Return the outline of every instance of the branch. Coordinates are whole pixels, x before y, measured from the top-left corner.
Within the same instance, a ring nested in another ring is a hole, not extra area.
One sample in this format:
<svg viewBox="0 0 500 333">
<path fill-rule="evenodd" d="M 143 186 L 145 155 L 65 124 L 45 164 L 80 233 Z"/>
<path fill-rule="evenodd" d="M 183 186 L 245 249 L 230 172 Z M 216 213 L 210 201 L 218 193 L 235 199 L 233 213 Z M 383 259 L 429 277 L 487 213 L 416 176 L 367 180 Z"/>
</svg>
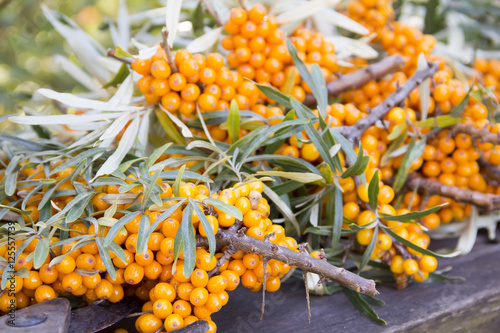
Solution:
<svg viewBox="0 0 500 333">
<path fill-rule="evenodd" d="M 379 62 L 370 65 L 353 73 L 341 76 L 339 79 L 332 81 L 327 84 L 328 96 L 333 97 L 349 90 L 357 88 L 369 82 L 370 81 L 379 79 L 390 73 L 403 68 L 405 64 L 404 58 L 399 55 L 394 55 L 383 59 Z M 307 94 L 304 104 L 308 106 L 312 106 L 316 104 L 316 101 L 313 95 Z"/>
<path fill-rule="evenodd" d="M 500 145 L 500 133 L 496 134 L 492 133 L 485 128 L 478 128 L 468 125 L 460 123 L 450 127 L 450 132 L 451 136 L 455 136 L 459 133 L 463 133 L 469 135 L 473 141 L 477 140 L 482 143 L 491 143 L 496 145 Z"/>
<path fill-rule="evenodd" d="M 435 194 L 452 199 L 456 201 L 474 205 L 487 210 L 496 210 L 500 209 L 500 195 L 497 195 L 470 190 L 459 188 L 461 187 L 445 185 L 435 180 L 422 177 L 416 173 L 412 173 L 408 177 L 407 185 L 409 189 L 413 190 L 418 187 L 423 189 L 431 195 Z"/>
<path fill-rule="evenodd" d="M 162 30 L 162 42 L 161 47 L 165 50 L 167 57 L 167 59 L 172 71 L 172 73 L 177 73 L 178 69 L 172 55 L 172 51 L 167 41 L 169 32 L 165 27 Z"/>
<path fill-rule="evenodd" d="M 113 49 L 109 49 L 107 52 L 107 56 L 115 59 L 126 64 L 131 65 L 133 61 L 132 59 L 128 58 L 121 58 L 116 56 L 115 54 L 115 50 Z"/>
<path fill-rule="evenodd" d="M 439 64 L 435 62 L 430 62 L 428 68 L 418 71 L 393 93 L 386 98 L 381 104 L 370 110 L 370 113 L 365 117 L 359 120 L 355 125 L 334 128 L 337 130 L 348 139 L 352 141 L 358 140 L 366 130 L 377 122 L 377 120 L 381 119 L 393 108 L 403 103 L 412 90 L 419 86 L 426 78 L 430 77 L 439 70 Z"/>
<path fill-rule="evenodd" d="M 493 165 L 487 161 L 482 157 L 480 157 L 477 161 L 483 172 L 483 175 L 487 177 L 489 179 L 500 183 L 500 168 L 497 166 Z"/>
<path fill-rule="evenodd" d="M 311 272 L 327 278 L 359 293 L 374 296 L 378 294 L 373 280 L 368 280 L 345 269 L 334 266 L 323 260 L 317 259 L 310 256 L 305 253 L 298 253 L 289 249 L 267 242 L 261 241 L 231 230 L 220 230 L 216 236 L 218 246 L 233 245 L 236 249 L 251 253 L 255 253 L 269 259 L 274 259 L 286 263 L 291 266 L 295 266 L 306 272 Z M 208 239 L 197 235 L 197 246 L 208 246 Z"/>
</svg>

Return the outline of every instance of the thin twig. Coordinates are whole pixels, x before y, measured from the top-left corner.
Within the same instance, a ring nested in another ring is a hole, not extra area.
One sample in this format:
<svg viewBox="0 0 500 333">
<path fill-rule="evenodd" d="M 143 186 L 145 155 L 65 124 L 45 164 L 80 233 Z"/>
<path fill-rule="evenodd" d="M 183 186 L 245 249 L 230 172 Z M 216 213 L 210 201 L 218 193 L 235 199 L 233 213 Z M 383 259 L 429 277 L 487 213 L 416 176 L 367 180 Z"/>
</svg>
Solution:
<svg viewBox="0 0 500 333">
<path fill-rule="evenodd" d="M 306 298 L 308 313 L 308 323 L 310 323 L 311 319 L 310 303 L 310 299 L 308 283 L 307 278 L 307 273 L 306 271 L 302 271 L 302 275 L 304 280 L 304 284 L 306 293 Z M 303 253 L 305 252 L 305 248 L 307 245 L 307 243 L 303 244 L 300 244 L 298 247 L 299 253 Z"/>
<path fill-rule="evenodd" d="M 263 268 L 264 274 L 262 288 L 262 298 L 261 311 L 261 315 L 260 319 L 262 320 L 264 315 L 265 309 L 265 294 L 266 290 L 267 272 L 267 267 L 268 259 L 265 257 L 263 257 L 262 260 L 263 264 Z"/>
<path fill-rule="evenodd" d="M 153 313 L 152 309 L 151 311 L 147 311 L 141 312 L 132 313 L 126 316 L 125 318 L 129 318 L 136 317 L 140 316 L 144 314 Z"/>
<path fill-rule="evenodd" d="M 131 65 L 133 61 L 132 59 L 128 58 L 121 58 L 116 56 L 115 54 L 115 50 L 113 49 L 109 49 L 107 52 L 107 56 L 115 59 L 126 64 Z"/>
<path fill-rule="evenodd" d="M 171 49 L 167 41 L 169 32 L 168 31 L 165 27 L 162 30 L 162 48 L 165 50 L 170 67 L 171 67 L 172 73 L 177 73 L 178 69 L 172 55 Z"/>
<path fill-rule="evenodd" d="M 208 273 L 209 278 L 217 274 L 218 274 L 219 268 L 224 265 L 225 262 L 229 260 L 232 256 L 234 254 L 238 251 L 232 244 L 231 244 L 226 247 L 226 249 L 223 254 L 219 259 L 217 262 L 216 267 Z"/>
</svg>

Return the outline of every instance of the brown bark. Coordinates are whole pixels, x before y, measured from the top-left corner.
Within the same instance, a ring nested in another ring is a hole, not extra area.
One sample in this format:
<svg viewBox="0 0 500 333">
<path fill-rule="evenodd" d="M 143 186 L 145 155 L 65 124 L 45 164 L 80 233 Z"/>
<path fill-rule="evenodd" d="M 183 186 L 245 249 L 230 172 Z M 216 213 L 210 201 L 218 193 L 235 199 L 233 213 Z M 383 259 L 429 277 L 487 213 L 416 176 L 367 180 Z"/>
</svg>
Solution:
<svg viewBox="0 0 500 333">
<path fill-rule="evenodd" d="M 469 135 L 473 141 L 477 140 L 482 143 L 491 143 L 496 145 L 500 145 L 500 135 L 492 133 L 485 128 L 478 128 L 468 125 L 460 123 L 450 127 L 450 133 L 452 137 L 459 133 L 463 133 Z"/>
<path fill-rule="evenodd" d="M 406 185 L 411 190 L 418 188 L 423 190 L 430 195 L 434 195 L 434 194 L 453 199 L 455 201 L 474 205 L 482 209 L 491 210 L 496 210 L 500 209 L 500 195 L 497 195 L 465 189 L 455 186 L 444 185 L 442 183 L 432 179 L 428 179 L 421 176 L 416 173 L 413 173 L 409 175 Z"/>
<path fill-rule="evenodd" d="M 323 260 L 317 259 L 304 253 L 299 253 L 291 250 L 271 243 L 258 240 L 232 230 L 219 230 L 216 236 L 217 246 L 227 246 L 231 245 L 236 249 L 257 254 L 269 259 L 274 259 L 286 263 L 291 266 L 295 266 L 303 271 L 308 272 L 315 273 L 330 280 L 334 281 L 350 289 L 363 294 L 374 296 L 378 294 L 373 280 L 368 280 L 345 269 L 334 266 Z M 208 246 L 208 240 L 197 235 L 197 246 Z"/>
<path fill-rule="evenodd" d="M 347 138 L 352 141 L 359 140 L 361 136 L 367 129 L 375 124 L 378 120 L 383 118 L 390 110 L 404 102 L 413 89 L 417 87 L 426 79 L 432 76 L 438 71 L 439 67 L 438 63 L 430 62 L 428 68 L 418 71 L 393 93 L 386 98 L 381 104 L 370 110 L 370 113 L 365 117 L 359 120 L 355 125 L 334 128 L 337 130 Z"/>
<path fill-rule="evenodd" d="M 373 80 L 379 79 L 390 73 L 403 68 L 405 64 L 404 58 L 399 55 L 394 55 L 383 59 L 379 62 L 370 65 L 353 73 L 341 76 L 336 80 L 327 83 L 328 97 L 334 97 L 351 89 L 357 88 Z M 313 95 L 308 94 L 304 102 L 305 105 L 310 106 L 315 105 L 316 101 Z"/>
</svg>

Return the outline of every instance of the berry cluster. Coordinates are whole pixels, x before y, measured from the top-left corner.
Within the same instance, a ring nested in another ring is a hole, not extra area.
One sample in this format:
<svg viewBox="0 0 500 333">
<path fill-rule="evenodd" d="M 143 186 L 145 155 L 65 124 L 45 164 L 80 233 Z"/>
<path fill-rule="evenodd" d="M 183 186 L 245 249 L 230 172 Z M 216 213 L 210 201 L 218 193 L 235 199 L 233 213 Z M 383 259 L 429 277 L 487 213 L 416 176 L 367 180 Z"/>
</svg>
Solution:
<svg viewBox="0 0 500 333">
<path fill-rule="evenodd" d="M 491 89 L 495 95 L 497 100 L 500 100 L 500 60 L 494 59 L 476 58 L 473 64 L 473 68 L 480 72 L 479 78 L 481 82 L 483 82 L 486 87 Z"/>
<path fill-rule="evenodd" d="M 372 32 L 379 32 L 390 22 L 394 19 L 394 11 L 392 7 L 392 0 L 352 0 L 348 2 L 347 7 L 346 14 L 357 22 L 361 24 Z"/>
<path fill-rule="evenodd" d="M 300 101 L 304 101 L 306 93 L 312 93 L 305 81 L 301 80 L 300 76 L 292 61 L 285 39 L 284 33 L 279 29 L 275 19 L 272 15 L 268 15 L 264 6 L 257 4 L 247 11 L 242 8 L 231 9 L 229 21 L 224 24 L 225 31 L 229 34 L 222 39 L 222 47 L 230 52 L 227 56 L 227 61 L 230 67 L 235 68 L 243 77 L 253 80 L 261 84 L 270 84 L 280 90 L 296 98 Z M 320 66 L 326 81 L 334 79 L 332 73 L 336 73 L 339 69 L 334 51 L 335 51 L 333 43 L 325 41 L 322 34 L 300 27 L 294 31 L 289 38 L 298 51 L 298 55 L 307 65 L 316 64 Z"/>
<path fill-rule="evenodd" d="M 136 326 L 140 332 L 154 332 L 163 325 L 167 332 L 199 319 L 209 320 L 210 332 L 216 332 L 216 326 L 210 319 L 211 314 L 218 311 L 228 300 L 227 291 L 233 291 L 240 283 L 252 292 L 264 288 L 270 293 L 280 288 L 280 278 L 289 271 L 289 265 L 275 260 L 266 261 L 266 268 L 260 255 L 240 251 L 230 254 L 229 260 L 219 262 L 228 249 L 223 248 L 212 257 L 204 247 L 198 247 L 196 254 L 196 268 L 190 276 L 184 276 L 184 253 L 180 253 L 178 261 L 174 261 L 174 239 L 180 226 L 185 208 L 181 205 L 166 219 L 159 222 L 149 238 L 146 251 L 138 253 L 137 244 L 141 220 L 146 216 L 152 226 L 163 211 L 177 202 L 165 200 L 164 207 L 158 210 L 147 210 L 126 223 L 113 239 L 123 252 L 123 258 L 112 251 L 108 251 L 115 270 L 115 278 L 108 272 L 96 242 L 96 237 L 106 237 L 111 228 L 104 223 L 97 226 L 85 219 L 79 219 L 68 225 L 68 241 L 55 236 L 50 237 L 50 251 L 41 267 L 35 267 L 32 258 L 38 243 L 43 237 L 27 241 L 23 239 L 16 241 L 16 248 L 25 247 L 15 261 L 15 271 L 26 269 L 26 277 L 13 275 L 10 292 L 4 292 L 0 297 L 0 310 L 8 313 L 10 304 L 14 303 L 18 309 L 60 296 L 72 295 L 81 297 L 90 304 L 98 300 L 108 300 L 113 303 L 133 295 L 146 302 L 143 307 L 144 314 L 137 319 Z M 262 240 L 297 251 L 297 242 L 292 237 L 285 237 L 284 228 L 271 222 L 269 218 L 270 208 L 266 199 L 262 197 L 263 185 L 259 180 L 244 184 L 238 183 L 217 193 L 211 193 L 206 186 L 181 182 L 178 191 L 179 197 L 193 199 L 205 213 L 214 234 L 235 224 L 237 218 L 213 206 L 201 202 L 206 198 L 216 199 L 241 211 L 243 218 L 241 222 L 247 236 Z M 121 218 L 134 203 L 117 204 L 113 209 L 109 196 L 120 195 L 120 184 L 94 187 L 91 202 L 94 209 L 93 217 Z M 62 194 L 53 199 L 53 214 L 74 200 L 75 185 L 68 180 L 60 184 L 57 190 Z M 41 193 L 30 197 L 26 204 L 26 211 L 31 211 L 25 222 L 37 223 L 40 215 L 38 206 L 43 197 Z M 136 202 L 141 202 L 146 190 L 134 175 L 130 174 L 124 180 L 129 186 L 127 193 L 137 194 Z M 45 171 L 41 166 L 33 167 L 28 166 L 21 169 L 27 183 L 46 178 Z M 160 198 L 165 199 L 173 198 L 175 189 L 169 183 L 160 179 L 157 183 L 161 189 Z M 199 217 L 194 212 L 192 216 L 194 232 L 202 237 L 208 237 Z M 72 174 L 74 166 L 51 174 L 50 179 L 62 181 Z M 7 244 L 0 247 L 0 255 L 8 256 Z M 63 161 L 51 164 L 50 173 Z M 76 177 L 75 182 L 84 182 L 80 177 Z M 33 190 L 33 186 L 26 186 L 26 190 Z M 80 242 L 74 238 L 84 238 Z"/>
</svg>

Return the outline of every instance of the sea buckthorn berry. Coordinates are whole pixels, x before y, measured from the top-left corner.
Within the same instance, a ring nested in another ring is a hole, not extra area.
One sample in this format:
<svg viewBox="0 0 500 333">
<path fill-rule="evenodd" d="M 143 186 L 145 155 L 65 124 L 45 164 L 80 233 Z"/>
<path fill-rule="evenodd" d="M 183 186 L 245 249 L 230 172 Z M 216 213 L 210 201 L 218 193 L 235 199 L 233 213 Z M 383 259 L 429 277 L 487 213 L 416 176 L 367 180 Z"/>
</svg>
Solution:
<svg viewBox="0 0 500 333">
<path fill-rule="evenodd" d="M 105 194 L 106 196 L 106 193 L 99 193 L 93 197 L 92 200 L 92 204 L 99 210 L 105 210 L 111 206 L 110 204 L 106 202 L 102 199 Z M 60 186 L 58 190 L 62 190 Z"/>
<path fill-rule="evenodd" d="M 147 75 L 145 76 L 144 76 L 138 80 L 137 85 L 141 93 L 146 94 L 148 94 L 152 92 L 151 89 L 151 85 L 154 79 L 152 76 L 148 75 Z"/>
<path fill-rule="evenodd" d="M 36 289 L 43 284 L 43 282 L 38 271 L 29 271 L 29 272 L 27 277 L 23 279 L 23 284 L 24 288 L 34 290 Z"/>
<path fill-rule="evenodd" d="M 141 315 L 137 320 L 136 325 L 137 330 L 142 333 L 153 333 L 157 330 L 162 326 L 162 320 L 153 314 L 149 313 Z"/>
<path fill-rule="evenodd" d="M 420 270 L 426 272 L 430 273 L 435 271 L 437 266 L 437 260 L 433 257 L 428 255 L 424 255 L 419 261 L 419 266 Z"/>
<path fill-rule="evenodd" d="M 95 289 L 101 282 L 101 275 L 97 273 L 96 274 L 88 276 L 83 276 L 82 278 L 82 282 L 84 286 L 90 289 Z"/>
<path fill-rule="evenodd" d="M 127 283 L 133 285 L 137 284 L 142 281 L 142 280 L 144 276 L 144 267 L 136 263 L 132 263 L 125 268 L 124 274 L 124 278 Z"/>
<path fill-rule="evenodd" d="M 149 249 L 145 249 L 147 250 L 140 254 L 135 253 L 135 262 L 141 266 L 147 266 L 153 262 L 154 258 L 153 252 Z"/>
<path fill-rule="evenodd" d="M 58 271 L 56 267 L 56 266 L 49 267 L 49 264 L 45 264 L 40 267 L 39 272 L 40 278 L 44 284 L 50 284 L 56 281 L 58 277 Z"/>
<path fill-rule="evenodd" d="M 217 53 L 212 53 L 208 55 L 206 59 L 206 66 L 213 69 L 213 70 L 218 71 L 224 66 L 224 58 L 221 54 Z"/>
<path fill-rule="evenodd" d="M 135 59 L 133 63 L 131 64 L 131 68 L 136 72 L 142 75 L 148 75 L 150 71 L 151 67 L 151 59 Z"/>
<path fill-rule="evenodd" d="M 303 144 L 301 149 L 300 154 L 303 159 L 307 161 L 312 162 L 316 161 L 320 156 L 320 154 L 316 147 L 312 144 Z"/>
<path fill-rule="evenodd" d="M 448 100 L 451 94 L 451 90 L 447 84 L 442 83 L 437 85 L 433 92 L 433 97 L 436 102 L 440 103 Z"/>
<path fill-rule="evenodd" d="M 434 213 L 433 213 L 424 217 L 423 220 L 424 225 L 428 227 L 429 229 L 433 229 L 437 228 L 440 224 L 440 222 L 441 222 L 438 214 Z"/>
<path fill-rule="evenodd" d="M 176 314 L 180 315 L 184 319 L 190 315 L 192 309 L 190 303 L 184 300 L 177 300 L 173 305 L 173 313 Z"/>
<path fill-rule="evenodd" d="M 95 259 L 93 255 L 88 253 L 84 253 L 79 255 L 76 259 L 76 267 L 87 270 L 91 270 L 94 268 L 95 264 Z"/>
<path fill-rule="evenodd" d="M 378 199 L 380 204 L 389 204 L 394 198 L 394 191 L 390 186 L 386 185 L 385 185 L 381 187 L 379 192 Z"/>
<path fill-rule="evenodd" d="M 222 307 L 221 301 L 218 295 L 214 293 L 210 293 L 208 296 L 208 298 L 204 306 L 211 312 L 214 313 L 219 311 Z"/>
<path fill-rule="evenodd" d="M 245 9 L 237 7 L 230 10 L 229 18 L 230 22 L 236 25 L 241 25 L 247 21 L 248 17 L 247 13 L 245 10 Z"/>
<path fill-rule="evenodd" d="M 368 245 L 370 242 L 373 236 L 373 230 L 371 229 L 363 229 L 356 233 L 356 239 L 360 245 Z"/>
<path fill-rule="evenodd" d="M 179 108 L 181 100 L 179 96 L 176 92 L 172 91 L 164 95 L 161 99 L 161 103 L 164 108 L 168 111 L 173 112 L 177 110 Z"/>
<path fill-rule="evenodd" d="M 214 96 L 209 94 L 204 93 L 199 96 L 198 100 L 198 104 L 201 110 L 204 111 L 212 111 L 216 110 L 217 106 L 217 100 Z"/>
<path fill-rule="evenodd" d="M 181 66 L 180 65 L 182 62 L 193 58 L 192 53 L 185 49 L 181 49 L 177 51 L 175 55 L 174 60 L 177 66 Z"/>
<path fill-rule="evenodd" d="M 259 23 L 263 20 L 267 13 L 267 11 L 265 7 L 261 4 L 255 4 L 248 12 L 248 17 L 251 21 L 255 23 Z"/>
<path fill-rule="evenodd" d="M 228 268 L 230 270 L 234 272 L 239 276 L 241 277 L 246 270 L 246 268 L 243 263 L 243 261 L 238 259 L 239 260 L 233 260 L 229 263 Z"/>
<path fill-rule="evenodd" d="M 258 279 L 255 273 L 251 270 L 247 270 L 241 277 L 241 282 L 244 287 L 248 289 L 254 289 L 258 282 Z"/>
<path fill-rule="evenodd" d="M 56 298 L 57 296 L 54 290 L 51 286 L 45 285 L 40 285 L 35 291 L 35 292 L 34 296 L 37 303 L 40 303 L 44 301 Z M 7 294 L 9 293 L 4 293 Z"/>
<path fill-rule="evenodd" d="M 110 298 L 113 294 L 113 284 L 107 280 L 102 280 L 100 284 L 95 289 L 95 293 L 97 297 L 98 298 L 102 300 Z"/>
<path fill-rule="evenodd" d="M 235 222 L 235 218 L 232 216 L 226 213 L 221 213 L 219 214 L 218 215 L 218 221 L 220 226 L 223 227 L 228 227 L 232 226 Z"/>
<path fill-rule="evenodd" d="M 75 272 L 71 272 L 71 273 L 65 275 L 62 280 L 62 285 L 64 289 L 70 292 L 72 292 L 78 289 L 82 284 L 82 276 Z"/>
<path fill-rule="evenodd" d="M 273 292 L 277 291 L 280 287 L 281 286 L 281 282 L 279 277 L 270 277 L 266 279 L 266 291 L 269 292 Z"/>
<path fill-rule="evenodd" d="M 392 246 L 392 239 L 387 235 L 383 233 L 379 233 L 377 237 L 376 246 L 379 250 L 384 251 L 389 250 Z"/>
<path fill-rule="evenodd" d="M 236 289 L 240 282 L 240 277 L 234 272 L 230 270 L 224 270 L 221 274 L 226 280 L 227 281 L 226 290 L 231 291 Z"/>
<path fill-rule="evenodd" d="M 361 212 L 359 216 L 358 217 L 357 221 L 356 221 L 359 226 L 362 226 L 370 223 L 374 221 L 375 219 L 375 214 L 372 212 L 367 210 L 362 212 Z"/>
<path fill-rule="evenodd" d="M 154 62 L 153 62 L 151 66 L 151 72 L 152 76 L 158 79 L 166 79 L 170 76 L 171 72 L 171 69 L 169 65 L 166 61 L 162 60 L 158 60 Z"/>
<path fill-rule="evenodd" d="M 404 260 L 402 256 L 398 255 L 396 255 L 391 259 L 390 268 L 392 272 L 397 274 L 401 274 L 404 272 L 404 268 L 403 266 Z"/>
<path fill-rule="evenodd" d="M 192 83 L 188 83 L 181 91 L 181 95 L 182 99 L 188 101 L 192 102 L 197 100 L 198 96 L 200 95 L 200 91 L 199 87 L 195 84 Z"/>
<path fill-rule="evenodd" d="M 189 59 L 180 63 L 179 70 L 180 73 L 186 77 L 190 77 L 199 73 L 200 67 L 198 61 L 194 59 Z"/>
<path fill-rule="evenodd" d="M 194 288 L 190 295 L 190 302 L 195 306 L 200 306 L 204 305 L 207 302 L 208 298 L 208 294 L 209 296 L 207 289 L 203 288 Z"/>
<path fill-rule="evenodd" d="M 172 284 L 162 282 L 157 284 L 154 288 L 154 296 L 158 299 L 165 299 L 169 301 L 169 302 L 173 302 L 175 300 L 176 294 L 175 288 L 171 285 Z"/>
<path fill-rule="evenodd" d="M 417 261 L 413 259 L 406 259 L 403 264 L 403 268 L 404 272 L 408 275 L 412 275 L 418 272 L 419 268 Z"/>
<path fill-rule="evenodd" d="M 208 291 L 212 293 L 219 293 L 226 289 L 227 283 L 226 277 L 218 275 L 220 276 L 214 276 L 209 279 L 207 286 Z"/>
<path fill-rule="evenodd" d="M 169 301 L 165 299 L 159 299 L 154 302 L 152 307 L 153 313 L 155 316 L 161 319 L 166 319 L 173 311 L 173 307 L 170 301 Z"/>
<path fill-rule="evenodd" d="M 208 275 L 206 271 L 201 269 L 197 269 L 193 271 L 193 272 L 190 279 L 193 286 L 200 288 L 205 288 L 208 283 L 208 279 L 209 281 Z"/>
<path fill-rule="evenodd" d="M 69 255 L 67 255 L 60 263 L 56 265 L 56 267 L 57 271 L 64 274 L 68 274 L 72 272 L 73 272 L 76 267 L 76 265 L 75 261 L 73 257 Z"/>
</svg>

